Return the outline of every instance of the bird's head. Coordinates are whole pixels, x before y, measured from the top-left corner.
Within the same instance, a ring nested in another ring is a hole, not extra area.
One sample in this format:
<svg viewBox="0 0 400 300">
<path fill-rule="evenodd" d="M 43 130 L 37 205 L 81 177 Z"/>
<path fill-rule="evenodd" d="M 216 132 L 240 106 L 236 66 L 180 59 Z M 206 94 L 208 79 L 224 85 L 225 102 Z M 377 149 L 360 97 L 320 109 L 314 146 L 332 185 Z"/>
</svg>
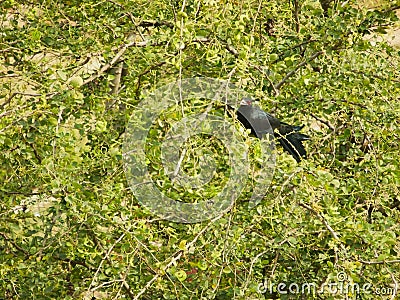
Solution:
<svg viewBox="0 0 400 300">
<path fill-rule="evenodd" d="M 243 98 L 240 103 L 241 106 L 250 106 L 252 105 L 252 101 L 254 101 L 250 98 Z"/>
</svg>

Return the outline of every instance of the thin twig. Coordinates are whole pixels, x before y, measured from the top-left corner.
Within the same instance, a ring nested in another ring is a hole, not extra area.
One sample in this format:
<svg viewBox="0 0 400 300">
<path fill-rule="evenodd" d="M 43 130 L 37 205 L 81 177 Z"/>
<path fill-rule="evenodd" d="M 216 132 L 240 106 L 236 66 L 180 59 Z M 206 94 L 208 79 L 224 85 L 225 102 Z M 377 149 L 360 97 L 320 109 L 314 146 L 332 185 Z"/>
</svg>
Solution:
<svg viewBox="0 0 400 300">
<path fill-rule="evenodd" d="M 186 249 L 190 249 L 197 241 L 199 238 L 209 227 L 223 216 L 223 214 L 221 214 L 210 221 L 195 237 L 190 243 L 186 244 Z M 151 280 L 147 282 L 147 283 L 142 289 L 133 299 L 136 300 L 140 299 L 140 298 L 153 283 L 154 282 L 161 276 L 158 272 Z M 184 252 L 185 251 L 179 250 L 171 260 L 163 269 L 163 271 L 166 271 L 180 259 Z"/>
<path fill-rule="evenodd" d="M 311 38 L 303 42 L 297 44 L 289 48 L 290 49 L 283 50 L 279 53 L 281 53 L 285 52 L 290 51 L 303 46 L 314 42 L 315 42 L 319 41 Z"/>
<path fill-rule="evenodd" d="M 384 14 L 385 14 L 394 10 L 396 10 L 400 9 L 400 5 L 393 5 L 395 6 L 390 7 L 382 12 Z"/>
<path fill-rule="evenodd" d="M 238 57 L 239 54 L 237 50 L 232 46 L 227 43 L 225 43 L 225 48 L 232 54 L 236 57 Z"/>
<path fill-rule="evenodd" d="M 385 81 L 389 79 L 384 77 L 374 74 L 366 74 L 365 72 L 352 69 L 351 71 L 355 73 L 363 75 L 367 77 L 371 77 Z M 395 82 L 396 82 L 400 83 L 400 80 L 396 79 L 390 79 L 390 81 Z"/>
<path fill-rule="evenodd" d="M 148 40 L 144 41 L 138 42 L 135 41 L 122 45 L 120 50 L 119 51 L 110 62 L 105 65 L 95 74 L 94 74 L 83 82 L 83 86 L 91 82 L 102 75 L 104 73 L 118 62 L 127 49 L 131 47 L 139 47 L 154 46 L 158 46 L 164 44 L 162 43 L 151 43 L 150 44 Z"/>
<path fill-rule="evenodd" d="M 386 264 L 389 264 L 400 263 L 400 259 L 396 260 L 389 260 L 377 261 L 373 261 L 357 260 L 361 263 L 368 265 Z"/>
<path fill-rule="evenodd" d="M 324 53 L 324 51 L 318 51 L 312 55 L 307 59 L 304 60 L 296 66 L 293 70 L 286 74 L 286 75 L 280 82 L 275 85 L 275 89 L 279 90 L 282 85 L 293 75 L 302 67 L 308 63 L 313 60 L 317 57 Z"/>
<path fill-rule="evenodd" d="M 328 229 L 335 240 L 340 241 L 340 239 L 338 235 L 333 229 L 323 216 L 321 215 L 315 210 L 310 206 L 304 203 L 299 203 L 299 205 L 305 208 L 314 214 L 320 219 L 327 229 Z M 343 249 L 343 245 L 341 243 L 342 247 Z"/>
<path fill-rule="evenodd" d="M 178 174 L 185 155 L 186 155 L 187 150 L 185 147 L 181 153 L 181 154 L 176 167 L 173 173 L 172 178 L 172 182 L 174 182 Z M 200 125 L 201 121 L 202 123 L 211 110 L 213 106 L 213 102 L 211 102 L 200 116 L 199 116 L 195 125 L 196 127 Z M 226 87 L 226 85 L 222 84 L 220 88 L 216 91 L 215 96 L 217 100 Z M 235 71 L 236 70 L 236 66 L 229 72 L 228 76 L 229 80 Z M 182 102 L 183 101 L 179 102 L 182 103 Z"/>
<path fill-rule="evenodd" d="M 331 125 L 329 121 L 326 121 L 320 118 L 312 113 L 310 113 L 310 114 L 313 118 L 327 126 L 330 130 L 335 131 L 335 128 Z"/>
<path fill-rule="evenodd" d="M 144 21 L 140 21 L 137 25 L 143 27 L 153 27 L 168 26 L 166 27 L 172 28 L 174 27 L 173 23 L 166 21 L 162 20 L 160 21 L 146 20 L 142 20 Z M 112 0 L 108 0 L 108 2 L 110 2 L 124 9 L 126 9 L 126 7 L 116 1 Z M 132 14 L 130 13 L 128 13 L 130 17 L 132 22 L 135 24 L 135 21 Z"/>
<path fill-rule="evenodd" d="M 279 90 L 277 89 L 276 88 L 272 81 L 266 73 L 260 66 L 252 64 L 250 64 L 250 65 L 261 73 L 267 80 L 270 84 L 276 96 L 280 95 L 279 94 Z"/>
<path fill-rule="evenodd" d="M 247 288 L 250 282 L 250 276 L 251 276 L 254 264 L 260 257 L 269 251 L 269 249 L 262 252 L 261 252 L 252 259 L 251 262 L 249 272 L 246 281 L 244 285 L 243 290 L 247 290 Z"/>
<path fill-rule="evenodd" d="M 138 26 L 143 27 L 158 27 L 165 26 L 172 29 L 174 27 L 173 23 L 167 21 L 161 20 L 163 21 L 154 21 L 144 20 L 139 23 Z"/>
<path fill-rule="evenodd" d="M 35 97 L 42 96 L 42 94 L 36 93 L 31 93 L 17 92 L 13 92 L 6 101 L 0 105 L 0 109 L 3 109 L 6 105 L 10 103 L 13 98 L 17 95 L 30 96 Z M 47 94 L 50 95 L 52 94 Z"/>
<path fill-rule="evenodd" d="M 273 262 L 273 266 L 271 272 L 271 277 L 273 277 L 275 272 L 276 268 L 280 253 L 279 250 L 278 250 L 276 254 Z"/>
<path fill-rule="evenodd" d="M 95 277 L 99 270 L 105 259 L 110 263 L 111 263 L 110 257 L 109 256 L 112 250 L 116 245 L 118 243 L 122 240 L 125 235 L 125 233 L 123 233 L 110 248 L 101 262 L 98 268 L 94 277 Z M 100 242 L 98 241 L 96 236 L 91 228 L 91 227 L 86 224 L 83 224 L 88 231 L 94 242 L 96 246 L 103 250 L 105 250 L 104 249 Z M 134 295 L 130 287 L 127 282 L 123 279 L 125 277 L 121 274 L 119 274 L 120 279 L 123 280 L 122 284 L 125 290 L 130 298 L 133 299 Z M 94 279 L 93 279 L 88 290 L 90 290 L 91 287 L 93 283 Z"/>
<path fill-rule="evenodd" d="M 15 248 L 19 251 L 23 253 L 24 253 L 25 256 L 29 256 L 29 252 L 24 249 L 17 244 L 4 233 L 2 232 L 0 232 L 0 236 L 1 236 Z"/>
<path fill-rule="evenodd" d="M 293 0 L 294 3 L 293 12 L 295 24 L 296 33 L 299 33 L 300 31 L 299 13 L 300 9 L 299 4 L 299 0 Z"/>
<path fill-rule="evenodd" d="M 395 299 L 397 292 L 399 288 L 399 285 L 395 277 L 391 271 L 390 272 L 389 268 L 385 267 L 387 271 L 390 275 L 393 282 L 394 287 L 393 290 L 392 295 L 390 299 Z"/>
<path fill-rule="evenodd" d="M 122 233 L 118 239 L 113 243 L 101 261 L 92 279 L 91 283 L 88 288 L 89 292 L 92 288 L 92 287 L 94 284 L 98 274 L 100 271 L 104 262 L 104 261 L 108 260 L 109 257 L 112 251 L 117 244 L 125 237 L 125 233 Z"/>
<path fill-rule="evenodd" d="M 45 193 L 46 192 L 31 192 L 15 191 L 8 191 L 1 189 L 0 188 L 0 192 L 2 192 L 6 194 L 15 195 L 22 195 L 26 196 L 41 195 Z"/>
<path fill-rule="evenodd" d="M 239 52 L 232 46 L 226 41 L 221 38 L 218 37 L 218 40 L 224 45 L 225 49 L 236 57 L 240 56 L 239 55 Z M 203 42 L 207 42 L 211 40 L 207 39 L 209 38 L 205 38 L 204 37 Z"/>
<path fill-rule="evenodd" d="M 57 138 L 59 131 L 59 129 L 62 119 L 62 115 L 64 108 L 61 108 L 58 114 L 58 118 L 57 123 L 55 130 L 55 134 Z M 58 138 L 54 139 L 53 144 L 53 158 L 55 161 L 55 155 L 56 149 L 57 139 Z"/>
<path fill-rule="evenodd" d="M 0 78 L 11 78 L 16 77 L 20 77 L 23 75 L 13 74 L 8 74 L 4 75 L 0 75 Z"/>
</svg>

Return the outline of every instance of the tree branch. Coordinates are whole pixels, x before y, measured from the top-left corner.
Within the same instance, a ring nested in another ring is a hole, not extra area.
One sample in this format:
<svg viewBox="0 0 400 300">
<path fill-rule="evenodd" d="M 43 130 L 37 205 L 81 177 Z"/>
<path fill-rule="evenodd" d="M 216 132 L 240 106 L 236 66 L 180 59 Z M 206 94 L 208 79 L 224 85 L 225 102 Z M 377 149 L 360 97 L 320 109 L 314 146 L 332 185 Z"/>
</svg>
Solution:
<svg viewBox="0 0 400 300">
<path fill-rule="evenodd" d="M 3 109 L 6 105 L 10 103 L 13 98 L 17 95 L 29 96 L 36 97 L 40 96 L 43 94 L 35 93 L 29 93 L 19 92 L 15 92 L 10 95 L 10 96 L 5 102 L 0 105 L 0 109 Z"/>
<path fill-rule="evenodd" d="M 138 25 L 138 26 L 143 27 L 158 27 L 165 26 L 172 29 L 174 27 L 173 23 L 171 23 L 167 21 L 162 20 L 160 21 L 141 21 Z"/>
<path fill-rule="evenodd" d="M 292 76 L 302 67 L 322 54 L 326 52 L 323 51 L 318 51 L 312 55 L 307 59 L 304 60 L 296 66 L 293 70 L 286 74 L 286 75 L 280 82 L 275 85 L 275 89 L 278 90 L 279 90 L 284 83 Z"/>
<path fill-rule="evenodd" d="M 151 43 L 150 44 L 148 40 L 144 41 L 138 42 L 135 41 L 125 44 L 120 47 L 121 48 L 118 53 L 114 56 L 112 60 L 101 68 L 98 72 L 87 79 L 83 82 L 83 86 L 91 82 L 99 77 L 109 69 L 117 63 L 118 63 L 123 54 L 125 53 L 128 48 L 133 47 L 159 46 L 165 43 Z"/>
<path fill-rule="evenodd" d="M 188 249 L 192 247 L 197 241 L 202 234 L 215 222 L 220 219 L 223 215 L 224 214 L 221 214 L 210 221 L 194 238 L 191 242 L 186 245 L 186 249 Z M 161 276 L 158 272 L 151 280 L 147 282 L 147 283 L 133 299 L 136 300 L 140 299 L 140 298 L 153 283 L 154 282 Z M 167 270 L 180 259 L 184 252 L 185 251 L 179 250 L 171 260 L 163 269 L 165 271 Z"/>
<path fill-rule="evenodd" d="M 94 276 L 95 277 L 98 273 L 105 259 L 106 260 L 111 264 L 111 260 L 109 256 L 113 248 L 124 238 L 125 234 L 124 232 L 114 243 L 108 250 L 105 255 L 100 264 Z M 90 226 L 86 224 L 83 224 L 86 229 L 87 229 L 90 236 L 91 236 L 94 243 L 97 247 L 103 251 L 105 251 L 105 250 L 97 238 Z M 120 279 L 122 280 L 122 284 L 129 297 L 130 297 L 132 300 L 134 295 L 130 287 L 126 281 L 124 280 L 124 276 L 121 274 L 119 274 Z M 92 283 L 90 285 L 88 290 L 90 290 L 92 285 L 93 285 L 94 279 L 93 277 Z"/>
<path fill-rule="evenodd" d="M 17 244 L 4 233 L 2 232 L 0 232 L 0 236 L 1 236 L 15 248 L 19 251 L 21 252 L 27 257 L 29 256 L 29 252 L 24 249 Z"/>
<path fill-rule="evenodd" d="M 396 260 L 389 260 L 377 261 L 373 261 L 357 260 L 360 262 L 367 265 L 371 265 L 384 264 L 391 264 L 400 263 L 400 259 Z"/>
<path fill-rule="evenodd" d="M 317 216 L 322 222 L 325 226 L 330 232 L 332 236 L 335 240 L 340 241 L 340 239 L 338 235 L 333 229 L 323 216 L 321 215 L 315 210 L 310 206 L 304 203 L 299 203 L 299 205 L 305 208 Z M 343 245 L 342 246 L 343 248 Z"/>
<path fill-rule="evenodd" d="M 269 77 L 260 66 L 255 65 L 251 64 L 251 66 L 260 72 L 267 80 L 270 84 L 273 89 L 274 92 L 277 97 L 279 94 L 279 90 L 275 88 L 275 86 L 272 81 Z"/>
<path fill-rule="evenodd" d="M 335 131 L 335 128 L 331 125 L 329 121 L 326 121 L 318 117 L 312 113 L 309 114 L 313 117 L 313 118 L 327 126 L 330 130 Z"/>
</svg>

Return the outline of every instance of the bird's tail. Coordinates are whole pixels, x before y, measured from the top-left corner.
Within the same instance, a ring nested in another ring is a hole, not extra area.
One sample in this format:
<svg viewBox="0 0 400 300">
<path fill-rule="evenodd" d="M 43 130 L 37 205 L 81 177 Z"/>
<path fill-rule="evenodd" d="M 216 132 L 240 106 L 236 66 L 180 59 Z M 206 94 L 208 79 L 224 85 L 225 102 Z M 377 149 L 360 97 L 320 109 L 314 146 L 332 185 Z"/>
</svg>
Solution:
<svg viewBox="0 0 400 300">
<path fill-rule="evenodd" d="M 304 126 L 295 126 L 297 127 L 293 127 L 293 131 L 290 133 L 286 135 L 282 136 L 279 137 L 279 141 L 282 146 L 289 154 L 293 156 L 296 161 L 300 163 L 301 159 L 306 157 L 306 151 L 303 144 L 302 145 L 302 141 L 309 140 L 310 138 L 309 136 L 298 132 Z"/>
</svg>

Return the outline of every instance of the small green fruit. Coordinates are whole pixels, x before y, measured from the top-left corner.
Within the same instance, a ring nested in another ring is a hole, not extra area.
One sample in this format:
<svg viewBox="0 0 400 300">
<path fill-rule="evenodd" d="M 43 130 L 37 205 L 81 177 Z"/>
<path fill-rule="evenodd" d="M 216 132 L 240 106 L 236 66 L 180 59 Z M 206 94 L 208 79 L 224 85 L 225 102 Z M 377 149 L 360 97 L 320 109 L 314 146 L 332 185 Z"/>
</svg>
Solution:
<svg viewBox="0 0 400 300">
<path fill-rule="evenodd" d="M 83 85 L 83 79 L 79 76 L 75 76 L 71 78 L 70 82 L 71 86 L 75 87 L 76 88 L 81 87 L 79 86 Z"/>
</svg>

